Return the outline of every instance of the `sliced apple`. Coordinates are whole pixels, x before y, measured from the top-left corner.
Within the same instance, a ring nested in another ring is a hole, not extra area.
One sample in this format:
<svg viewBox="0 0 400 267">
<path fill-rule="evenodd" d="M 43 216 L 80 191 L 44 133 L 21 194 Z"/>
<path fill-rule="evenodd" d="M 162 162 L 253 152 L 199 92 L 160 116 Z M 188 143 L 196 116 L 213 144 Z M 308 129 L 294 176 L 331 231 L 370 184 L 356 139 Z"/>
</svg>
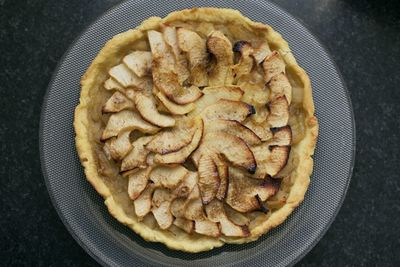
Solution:
<svg viewBox="0 0 400 267">
<path fill-rule="evenodd" d="M 266 57 L 263 62 L 262 65 L 264 73 L 264 79 L 265 83 L 269 83 L 272 78 L 273 77 L 281 73 L 285 73 L 285 63 L 282 58 L 278 51 L 274 51 Z"/>
<path fill-rule="evenodd" d="M 147 168 L 145 169 L 141 169 L 129 175 L 128 192 L 129 197 L 133 200 L 137 199 L 140 195 L 145 189 L 149 179 L 149 175 L 151 171 L 151 168 Z"/>
<path fill-rule="evenodd" d="M 212 69 L 209 74 L 209 86 L 216 86 L 228 84 L 232 84 L 233 80 L 232 70 L 233 62 L 233 56 L 232 45 L 228 38 L 220 31 L 212 31 L 208 37 L 207 42 L 207 47 L 209 52 L 215 56 L 216 63 Z"/>
<path fill-rule="evenodd" d="M 169 228 L 172 224 L 174 219 L 172 215 L 170 210 L 171 202 L 173 198 L 172 194 L 167 190 L 162 188 L 156 188 L 153 194 L 152 201 L 152 210 L 151 210 L 157 222 L 161 229 L 165 229 Z"/>
<path fill-rule="evenodd" d="M 233 49 L 234 52 L 239 52 L 241 55 L 238 63 L 231 68 L 233 68 L 233 72 L 236 80 L 240 78 L 241 76 L 249 74 L 252 70 L 254 65 L 254 58 L 252 57 L 253 49 L 250 43 L 246 41 L 239 41 L 234 44 Z"/>
<path fill-rule="evenodd" d="M 209 121 L 219 119 L 231 120 L 235 120 L 241 122 L 251 115 L 255 114 L 255 110 L 253 106 L 246 103 L 245 102 L 228 100 L 224 99 L 220 99 L 220 100 L 204 109 L 201 113 L 201 117 L 205 120 Z"/>
<path fill-rule="evenodd" d="M 104 83 L 104 88 L 107 90 L 113 90 L 122 91 L 124 90 L 123 86 L 116 81 L 112 78 L 107 79 Z"/>
<path fill-rule="evenodd" d="M 267 143 L 263 143 L 262 145 L 252 148 L 252 151 L 255 157 L 257 164 L 257 170 L 253 177 L 256 178 L 263 179 L 268 175 L 273 177 L 277 174 L 284 168 L 287 163 L 289 157 L 290 151 L 290 146 L 271 146 Z"/>
<path fill-rule="evenodd" d="M 196 101 L 202 94 L 198 87 L 192 86 L 185 88 L 180 85 L 178 77 L 175 70 L 175 61 L 173 55 L 167 45 L 161 33 L 156 31 L 150 30 L 152 31 L 148 31 L 148 37 L 153 57 L 153 63 L 152 68 L 153 80 L 158 89 L 164 93 L 167 97 L 177 104 L 187 104 Z"/>
<path fill-rule="evenodd" d="M 150 78 L 144 77 L 139 77 L 134 73 L 124 64 L 119 64 L 119 65 L 112 67 L 109 71 L 109 75 L 125 88 L 128 87 L 135 87 L 142 90 L 151 90 L 152 86 L 152 81 Z"/>
<path fill-rule="evenodd" d="M 267 143 L 271 146 L 287 146 L 291 145 L 292 138 L 292 134 L 291 127 L 288 125 L 283 127 L 277 128 L 272 128 L 271 130 L 273 134 L 273 138 Z"/>
<path fill-rule="evenodd" d="M 186 87 L 182 87 L 179 83 L 177 79 L 177 74 L 170 72 L 160 72 L 156 66 L 153 69 L 153 77 L 155 85 L 171 100 L 175 103 L 181 105 L 185 105 L 191 103 L 195 101 L 202 96 L 202 92 L 198 87 L 194 86 Z"/>
<path fill-rule="evenodd" d="M 188 113 L 192 111 L 196 107 L 194 103 L 192 103 L 181 105 L 176 104 L 168 99 L 162 92 L 158 92 L 156 95 L 157 97 L 160 101 L 170 113 L 177 115 L 183 115 Z"/>
<path fill-rule="evenodd" d="M 132 103 L 134 103 L 136 95 L 138 92 L 138 91 L 131 88 L 127 88 L 121 93 L 125 94 L 128 99 L 132 101 Z"/>
<path fill-rule="evenodd" d="M 177 218 L 183 218 L 185 215 L 186 204 L 188 201 L 187 199 L 178 197 L 179 198 L 175 198 L 171 203 L 171 205 L 170 209 L 173 216 Z"/>
<path fill-rule="evenodd" d="M 283 72 L 272 77 L 268 85 L 270 89 L 270 99 L 275 99 L 279 96 L 285 95 L 283 96 L 285 96 L 287 100 L 289 105 L 290 105 L 292 97 L 292 87 L 287 77 Z"/>
<path fill-rule="evenodd" d="M 160 154 L 166 154 L 177 151 L 190 144 L 193 138 L 196 129 L 194 126 L 194 120 L 185 119 L 177 120 L 177 125 L 171 129 L 166 129 L 156 135 L 153 140 L 148 143 L 146 148 L 151 151 Z"/>
<path fill-rule="evenodd" d="M 189 201 L 185 206 L 185 212 L 184 214 L 186 219 L 191 220 L 193 220 L 195 223 L 194 229 L 196 233 L 214 237 L 218 237 L 220 235 L 220 231 L 217 223 L 210 221 L 206 216 L 203 209 L 203 205 L 201 200 L 200 198 L 196 198 Z"/>
<path fill-rule="evenodd" d="M 196 121 L 196 130 L 193 136 L 192 140 L 188 145 L 177 151 L 163 155 L 159 154 L 155 155 L 154 160 L 157 163 L 164 164 L 181 163 L 185 162 L 185 161 L 189 156 L 198 146 L 202 137 L 203 133 L 203 123 L 201 119 Z"/>
<path fill-rule="evenodd" d="M 132 143 L 132 148 L 130 152 L 123 159 L 121 165 L 121 171 L 126 171 L 131 170 L 137 168 L 143 168 L 147 166 L 147 161 L 146 163 L 147 156 L 149 152 L 145 147 L 145 145 L 154 137 L 150 136 L 144 136 L 139 138 Z"/>
<path fill-rule="evenodd" d="M 150 47 L 153 61 L 153 69 L 155 61 L 157 64 L 158 71 L 171 72 L 175 73 L 175 61 L 174 56 L 171 50 L 167 44 L 162 34 L 157 31 L 151 30 L 146 32 L 147 34 Z"/>
<path fill-rule="evenodd" d="M 136 112 L 129 110 L 124 110 L 117 113 L 111 115 L 105 128 L 102 135 L 101 139 L 104 140 L 117 135 L 122 131 L 129 131 L 138 130 L 145 133 L 153 133 L 158 132 L 159 128 L 153 125 L 142 119 L 140 115 Z"/>
<path fill-rule="evenodd" d="M 192 192 L 193 188 L 197 185 L 198 179 L 198 173 L 196 172 L 189 172 L 184 178 L 182 182 L 174 189 L 173 194 L 177 196 L 178 197 L 188 197 L 191 192 Z"/>
<path fill-rule="evenodd" d="M 270 197 L 277 193 L 279 189 L 280 185 L 280 180 L 272 181 L 268 179 L 264 180 L 254 179 L 244 176 L 240 172 L 236 172 L 230 171 L 230 180 L 226 202 L 229 205 L 234 209 L 240 212 L 248 212 L 261 209 L 260 201 L 266 201 Z"/>
<path fill-rule="evenodd" d="M 144 94 L 140 93 L 138 93 L 135 98 L 135 104 L 137 109 L 143 118 L 151 123 L 160 127 L 171 127 L 175 125 L 175 119 L 169 116 L 161 114 L 158 111 L 154 100 L 148 96 Z"/>
<path fill-rule="evenodd" d="M 250 233 L 248 227 L 245 225 L 238 225 L 231 221 L 227 216 L 224 209 L 223 203 L 218 200 L 214 200 L 205 206 L 208 219 L 212 221 L 220 224 L 221 233 L 225 235 L 225 236 L 244 237 L 248 236 Z"/>
<path fill-rule="evenodd" d="M 215 154 L 223 155 L 229 162 L 235 166 L 242 167 L 250 173 L 255 173 L 257 166 L 256 161 L 254 157 L 252 152 L 246 143 L 240 138 L 236 136 L 227 133 L 221 132 L 213 132 L 206 134 L 199 149 L 192 155 L 192 159 L 197 166 L 199 162 L 201 155 L 206 154 L 210 155 Z"/>
<path fill-rule="evenodd" d="M 134 109 L 134 103 L 121 93 L 117 91 L 111 96 L 105 104 L 102 109 L 102 112 L 106 113 L 111 112 L 118 112 L 125 109 Z"/>
<path fill-rule="evenodd" d="M 183 218 L 175 218 L 173 224 L 179 228 L 185 231 L 186 233 L 191 234 L 194 232 L 194 222 L 190 220 Z"/>
<path fill-rule="evenodd" d="M 110 139 L 110 143 L 109 150 L 111 157 L 115 160 L 120 160 L 132 149 L 132 145 L 130 142 L 129 135 L 130 137 L 130 131 L 123 131 L 125 132 L 121 132 L 118 136 L 118 138 L 114 137 Z"/>
<path fill-rule="evenodd" d="M 155 167 L 152 171 L 150 175 L 150 180 L 157 186 L 161 186 L 165 188 L 173 189 L 177 187 L 187 175 L 188 174 L 188 170 L 182 166 L 180 165 L 171 165 L 173 166 L 165 165 L 162 165 Z"/>
<path fill-rule="evenodd" d="M 218 174 L 220 183 L 219 186 L 218 190 L 216 194 L 216 198 L 220 200 L 222 200 L 226 197 L 226 193 L 228 188 L 229 178 L 229 174 L 228 167 L 223 160 L 220 159 L 218 155 L 216 156 L 214 156 L 213 159 L 217 167 Z"/>
<path fill-rule="evenodd" d="M 238 225 L 249 225 L 250 221 L 250 220 L 247 216 L 247 214 L 244 214 L 239 212 L 232 208 L 227 204 L 224 204 L 224 206 L 225 212 L 228 218 L 233 222 Z"/>
<path fill-rule="evenodd" d="M 155 187 L 153 183 L 148 183 L 145 189 L 140 195 L 139 197 L 134 200 L 134 204 L 135 212 L 138 217 L 142 218 L 148 214 L 151 210 L 152 202 L 152 195 L 154 191 Z"/>
<path fill-rule="evenodd" d="M 253 56 L 258 64 L 262 63 L 267 56 L 268 55 L 272 52 L 271 51 L 267 42 L 263 42 L 257 47 L 253 49 Z"/>
<path fill-rule="evenodd" d="M 219 132 L 223 131 L 228 133 L 239 137 L 245 141 L 248 145 L 256 145 L 261 143 L 261 139 L 251 130 L 237 121 L 233 120 L 227 120 L 219 119 L 214 121 L 208 122 L 204 125 L 206 125 L 206 131 L 209 132 Z"/>
<path fill-rule="evenodd" d="M 205 40 L 199 36 L 196 32 L 183 28 L 178 28 L 177 33 L 178 45 L 182 51 L 186 52 L 189 63 L 189 69 L 191 74 L 189 82 L 194 85 L 200 87 L 207 86 L 208 82 L 208 79 L 206 67 L 208 60 L 208 55 Z"/>
<path fill-rule="evenodd" d="M 185 81 L 189 79 L 190 73 L 188 67 L 188 63 L 186 58 L 178 44 L 177 32 L 175 28 L 166 26 L 162 28 L 162 31 L 165 41 L 170 47 L 175 58 L 176 70 L 178 77 L 179 83 L 182 85 Z"/>
<path fill-rule="evenodd" d="M 262 141 L 266 141 L 272 138 L 272 133 L 269 127 L 271 127 L 270 126 L 266 120 L 260 123 L 258 123 L 253 120 L 249 119 L 243 124 L 247 127 L 258 136 L 261 140 Z"/>
<path fill-rule="evenodd" d="M 216 165 L 211 156 L 206 155 L 202 155 L 199 161 L 198 174 L 199 172 L 199 179 L 198 183 L 201 194 L 201 197 L 204 205 L 212 201 L 215 197 L 218 191 L 220 185 L 220 181 L 218 173 L 218 169 Z"/>
<path fill-rule="evenodd" d="M 196 101 L 196 106 L 195 110 L 190 114 L 193 116 L 198 114 L 201 112 L 207 107 L 211 105 L 216 103 L 218 100 L 223 99 L 235 101 L 239 101 L 243 95 L 244 93 L 240 88 L 239 86 L 219 86 L 215 87 L 208 87 L 204 88 L 202 92 L 204 94 L 201 98 Z"/>
<path fill-rule="evenodd" d="M 151 52 L 145 51 L 134 51 L 123 58 L 123 63 L 133 72 L 139 77 L 142 77 L 150 74 L 151 70 L 152 59 Z"/>
<path fill-rule="evenodd" d="M 209 220 L 198 220 L 194 222 L 195 224 L 194 226 L 195 232 L 200 234 L 212 237 L 219 237 L 221 233 L 217 223 L 213 222 Z"/>
<path fill-rule="evenodd" d="M 287 100 L 285 96 L 281 96 L 269 102 L 269 108 L 270 112 L 267 118 L 267 122 L 269 123 L 272 128 L 277 128 L 285 126 L 288 124 L 289 116 L 289 105 Z"/>
</svg>

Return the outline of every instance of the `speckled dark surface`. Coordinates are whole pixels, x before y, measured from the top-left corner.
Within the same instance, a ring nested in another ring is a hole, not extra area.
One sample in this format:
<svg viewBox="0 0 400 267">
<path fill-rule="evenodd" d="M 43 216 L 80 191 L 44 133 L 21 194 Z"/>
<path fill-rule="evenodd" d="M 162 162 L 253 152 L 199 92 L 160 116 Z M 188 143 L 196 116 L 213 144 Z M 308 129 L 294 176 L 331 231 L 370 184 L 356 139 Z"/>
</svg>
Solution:
<svg viewBox="0 0 400 267">
<path fill-rule="evenodd" d="M 344 205 L 327 233 L 311 252 L 299 262 L 298 266 L 400 266 L 400 171 L 399 166 L 400 104 L 400 1 L 365 1 L 358 3 L 331 0 L 317 1 L 284 0 L 275 2 L 300 19 L 328 48 L 342 73 L 350 93 L 355 111 L 357 131 L 357 151 L 353 178 Z M 107 0 L 16 1 L 0 0 L 0 106 L 3 112 L 0 121 L 0 204 L 0 266 L 93 266 L 97 263 L 81 249 L 66 230 L 51 204 L 40 169 L 38 134 L 40 111 L 45 90 L 58 61 L 71 43 L 90 22 L 119 1 Z"/>
</svg>

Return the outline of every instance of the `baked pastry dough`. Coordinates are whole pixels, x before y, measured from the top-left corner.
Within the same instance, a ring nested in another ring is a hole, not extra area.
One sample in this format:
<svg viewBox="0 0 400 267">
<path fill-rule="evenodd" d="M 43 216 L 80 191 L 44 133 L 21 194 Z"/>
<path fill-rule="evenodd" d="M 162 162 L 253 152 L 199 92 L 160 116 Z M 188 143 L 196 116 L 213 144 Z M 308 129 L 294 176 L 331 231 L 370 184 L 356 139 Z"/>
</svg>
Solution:
<svg viewBox="0 0 400 267">
<path fill-rule="evenodd" d="M 230 243 L 240 244 L 253 241 L 283 222 L 302 201 L 308 187 L 313 166 L 312 158 L 318 134 L 318 123 L 315 116 L 310 81 L 306 73 L 296 62 L 286 41 L 269 26 L 252 21 L 233 9 L 196 8 L 171 13 L 165 18 L 151 17 L 136 28 L 115 36 L 103 47 L 82 78 L 80 103 L 75 112 L 76 145 L 87 179 L 104 198 L 109 211 L 117 220 L 129 227 L 148 241 L 164 243 L 168 248 L 190 252 L 201 252 Z"/>
</svg>

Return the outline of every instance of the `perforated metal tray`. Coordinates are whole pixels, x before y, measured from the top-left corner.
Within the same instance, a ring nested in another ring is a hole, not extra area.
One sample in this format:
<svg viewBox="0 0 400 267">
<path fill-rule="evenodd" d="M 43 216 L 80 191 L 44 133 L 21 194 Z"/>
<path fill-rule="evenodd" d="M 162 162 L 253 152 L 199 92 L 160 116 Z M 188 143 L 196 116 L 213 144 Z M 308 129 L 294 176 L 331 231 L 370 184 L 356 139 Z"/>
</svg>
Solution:
<svg viewBox="0 0 400 267">
<path fill-rule="evenodd" d="M 213 266 L 225 265 L 268 266 L 284 266 L 294 264 L 312 248 L 324 234 L 335 217 L 344 199 L 353 168 L 355 145 L 355 129 L 351 103 L 343 81 L 333 61 L 325 49 L 307 29 L 297 20 L 275 5 L 264 1 L 226 0 L 170 1 L 133 1 L 125 2 L 111 9 L 86 29 L 72 45 L 58 65 L 44 100 L 41 120 L 40 141 L 42 168 L 47 187 L 54 206 L 65 225 L 76 240 L 90 255 L 103 265 L 118 266 L 168 265 Z M 145 19 L 151 16 L 164 16 L 175 10 L 201 6 L 227 7 L 237 9 L 253 20 L 268 24 L 281 33 L 288 42 L 298 62 L 308 73 L 311 79 L 317 115 L 320 125 L 320 132 L 315 155 L 315 164 L 310 186 L 303 203 L 284 223 L 255 242 L 242 245 L 226 245 L 208 252 L 191 254 L 169 250 L 162 244 L 145 242 L 142 238 L 115 220 L 107 211 L 102 199 L 86 180 L 75 149 L 73 122 L 74 109 L 78 103 L 80 90 L 79 80 L 89 65 L 106 41 L 116 34 L 137 26 Z"/>
</svg>

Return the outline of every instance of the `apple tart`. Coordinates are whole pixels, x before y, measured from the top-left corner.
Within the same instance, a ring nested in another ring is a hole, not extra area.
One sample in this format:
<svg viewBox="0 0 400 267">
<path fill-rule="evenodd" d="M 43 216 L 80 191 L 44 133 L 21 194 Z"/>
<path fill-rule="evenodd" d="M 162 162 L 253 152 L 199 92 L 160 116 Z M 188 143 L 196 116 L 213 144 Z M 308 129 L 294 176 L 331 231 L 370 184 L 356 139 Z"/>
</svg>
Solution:
<svg viewBox="0 0 400 267">
<path fill-rule="evenodd" d="M 132 229 L 147 241 L 160 242 L 173 249 L 189 252 L 205 251 L 229 243 L 239 244 L 253 241 L 283 222 L 302 201 L 309 184 L 313 163 L 312 157 L 318 134 L 318 124 L 315 116 L 310 81 L 306 73 L 297 63 L 284 39 L 269 26 L 252 21 L 233 9 L 197 8 L 174 12 L 163 18 L 151 17 L 136 28 L 115 36 L 103 47 L 82 78 L 80 102 L 76 109 L 74 122 L 77 150 L 88 180 L 103 197 L 110 213 L 119 221 Z"/>
</svg>

